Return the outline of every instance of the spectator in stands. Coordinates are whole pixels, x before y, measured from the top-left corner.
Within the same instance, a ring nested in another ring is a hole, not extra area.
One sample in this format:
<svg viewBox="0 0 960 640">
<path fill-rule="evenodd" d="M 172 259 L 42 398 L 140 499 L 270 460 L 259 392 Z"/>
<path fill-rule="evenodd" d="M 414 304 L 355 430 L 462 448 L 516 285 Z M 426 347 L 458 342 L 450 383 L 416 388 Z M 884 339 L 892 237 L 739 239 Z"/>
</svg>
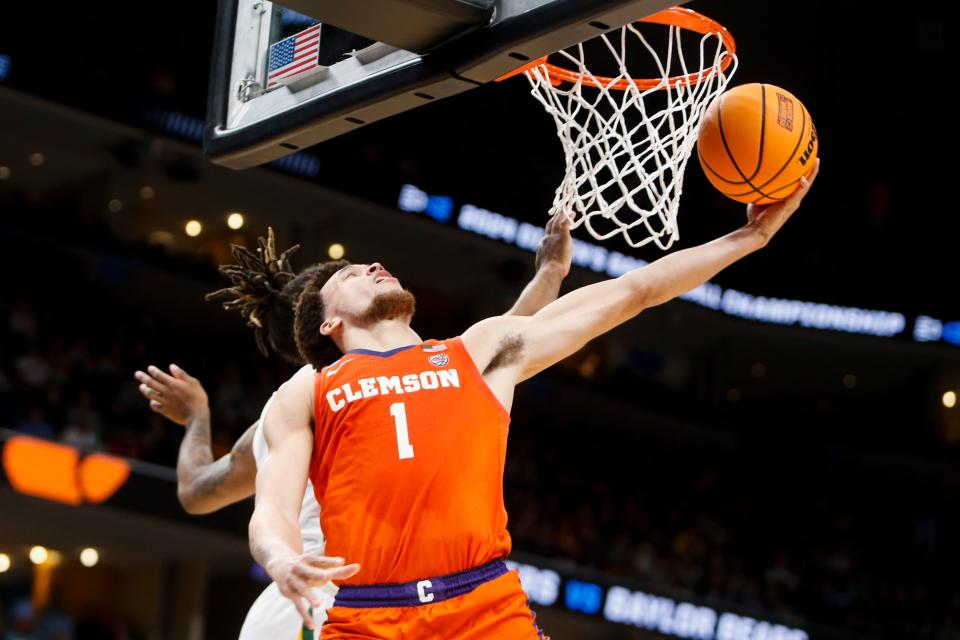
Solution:
<svg viewBox="0 0 960 640">
<path fill-rule="evenodd" d="M 38 406 L 33 406 L 28 410 L 26 418 L 18 423 L 14 429 L 26 435 L 40 438 L 51 439 L 55 439 L 57 435 L 57 429 L 46 419 L 44 410 Z"/>
<path fill-rule="evenodd" d="M 39 640 L 34 633 L 36 622 L 35 612 L 29 598 L 21 598 L 12 603 L 9 610 L 9 627 L 2 640 Z"/>
</svg>

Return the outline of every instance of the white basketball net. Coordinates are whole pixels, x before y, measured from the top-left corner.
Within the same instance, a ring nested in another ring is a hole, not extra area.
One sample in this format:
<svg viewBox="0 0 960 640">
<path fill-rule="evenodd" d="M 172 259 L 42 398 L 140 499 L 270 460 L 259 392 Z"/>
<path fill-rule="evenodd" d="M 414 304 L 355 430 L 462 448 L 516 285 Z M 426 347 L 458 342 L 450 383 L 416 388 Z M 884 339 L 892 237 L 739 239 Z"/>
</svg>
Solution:
<svg viewBox="0 0 960 640">
<path fill-rule="evenodd" d="M 652 241 L 665 251 L 679 238 L 677 215 L 684 169 L 695 145 L 701 116 L 714 98 L 724 91 L 736 68 L 736 55 L 728 52 L 718 34 L 703 35 L 671 25 L 666 55 L 663 61 L 633 23 L 600 37 L 615 61 L 620 74 L 602 82 L 586 67 L 583 44 L 577 45 L 575 53 L 561 51 L 557 53 L 575 66 L 579 79 L 574 83 L 551 80 L 551 69 L 546 65 L 535 66 L 526 71 L 533 93 L 553 118 L 565 153 L 566 173 L 556 192 L 550 213 L 562 212 L 570 219 L 572 228 L 584 225 L 595 239 L 602 240 L 621 234 L 632 247 L 640 247 Z M 629 45 L 637 51 L 638 40 L 649 53 L 663 77 L 656 87 L 642 91 L 633 83 L 625 62 Z M 690 70 L 681 50 L 681 32 L 699 37 L 699 66 Z M 687 76 L 694 73 L 694 80 L 669 82 L 671 76 Z M 611 88 L 615 83 L 626 80 L 630 83 L 623 90 Z M 732 63 L 725 72 L 721 65 L 732 56 Z M 585 77 L 599 86 L 584 83 Z"/>
</svg>

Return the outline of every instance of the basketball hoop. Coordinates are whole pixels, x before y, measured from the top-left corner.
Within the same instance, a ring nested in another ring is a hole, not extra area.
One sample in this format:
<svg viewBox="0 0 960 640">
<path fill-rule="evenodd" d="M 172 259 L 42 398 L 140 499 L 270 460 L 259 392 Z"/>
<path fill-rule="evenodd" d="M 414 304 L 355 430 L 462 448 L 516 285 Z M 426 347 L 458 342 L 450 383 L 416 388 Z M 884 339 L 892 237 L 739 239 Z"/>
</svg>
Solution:
<svg viewBox="0 0 960 640">
<path fill-rule="evenodd" d="M 632 248 L 653 242 L 666 251 L 679 237 L 677 214 L 684 170 L 696 142 L 700 118 L 713 99 L 724 91 L 737 67 L 734 38 L 721 24 L 693 11 L 676 6 L 638 21 L 669 26 L 669 38 L 665 57 L 660 56 L 633 22 L 599 37 L 619 73 L 610 77 L 593 74 L 588 68 L 583 43 L 556 53 L 574 68 L 566 68 L 541 57 L 499 80 L 524 72 L 533 88 L 531 92 L 553 117 L 565 156 L 565 176 L 556 191 L 550 214 L 562 212 L 570 219 L 572 229 L 583 224 L 594 238 L 603 240 L 620 234 Z M 635 80 L 627 68 L 628 53 L 633 59 L 645 50 L 652 58 L 660 77 Z M 683 56 L 684 32 L 699 34 L 699 62 L 693 71 Z"/>
</svg>

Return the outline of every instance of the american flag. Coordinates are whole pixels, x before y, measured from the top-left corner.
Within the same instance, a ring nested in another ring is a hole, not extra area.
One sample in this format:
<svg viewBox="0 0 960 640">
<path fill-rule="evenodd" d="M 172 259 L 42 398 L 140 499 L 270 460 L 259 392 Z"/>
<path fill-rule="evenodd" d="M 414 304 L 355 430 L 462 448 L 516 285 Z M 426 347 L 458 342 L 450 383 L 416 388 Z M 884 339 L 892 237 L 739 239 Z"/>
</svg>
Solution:
<svg viewBox="0 0 960 640">
<path fill-rule="evenodd" d="M 275 43 L 270 47 L 267 89 L 271 89 L 294 80 L 298 80 L 324 67 L 318 66 L 320 27 L 320 23 Z"/>
</svg>

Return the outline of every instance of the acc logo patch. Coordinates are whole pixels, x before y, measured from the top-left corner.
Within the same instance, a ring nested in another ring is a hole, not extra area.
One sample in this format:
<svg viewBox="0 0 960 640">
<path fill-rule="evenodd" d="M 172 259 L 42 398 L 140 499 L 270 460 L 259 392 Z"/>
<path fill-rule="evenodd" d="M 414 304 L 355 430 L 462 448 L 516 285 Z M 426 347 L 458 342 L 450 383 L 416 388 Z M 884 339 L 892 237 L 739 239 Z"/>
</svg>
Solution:
<svg viewBox="0 0 960 640">
<path fill-rule="evenodd" d="M 430 363 L 438 367 L 442 367 L 447 365 L 449 361 L 449 358 L 447 354 L 438 354 L 429 357 L 428 359 Z"/>
</svg>

